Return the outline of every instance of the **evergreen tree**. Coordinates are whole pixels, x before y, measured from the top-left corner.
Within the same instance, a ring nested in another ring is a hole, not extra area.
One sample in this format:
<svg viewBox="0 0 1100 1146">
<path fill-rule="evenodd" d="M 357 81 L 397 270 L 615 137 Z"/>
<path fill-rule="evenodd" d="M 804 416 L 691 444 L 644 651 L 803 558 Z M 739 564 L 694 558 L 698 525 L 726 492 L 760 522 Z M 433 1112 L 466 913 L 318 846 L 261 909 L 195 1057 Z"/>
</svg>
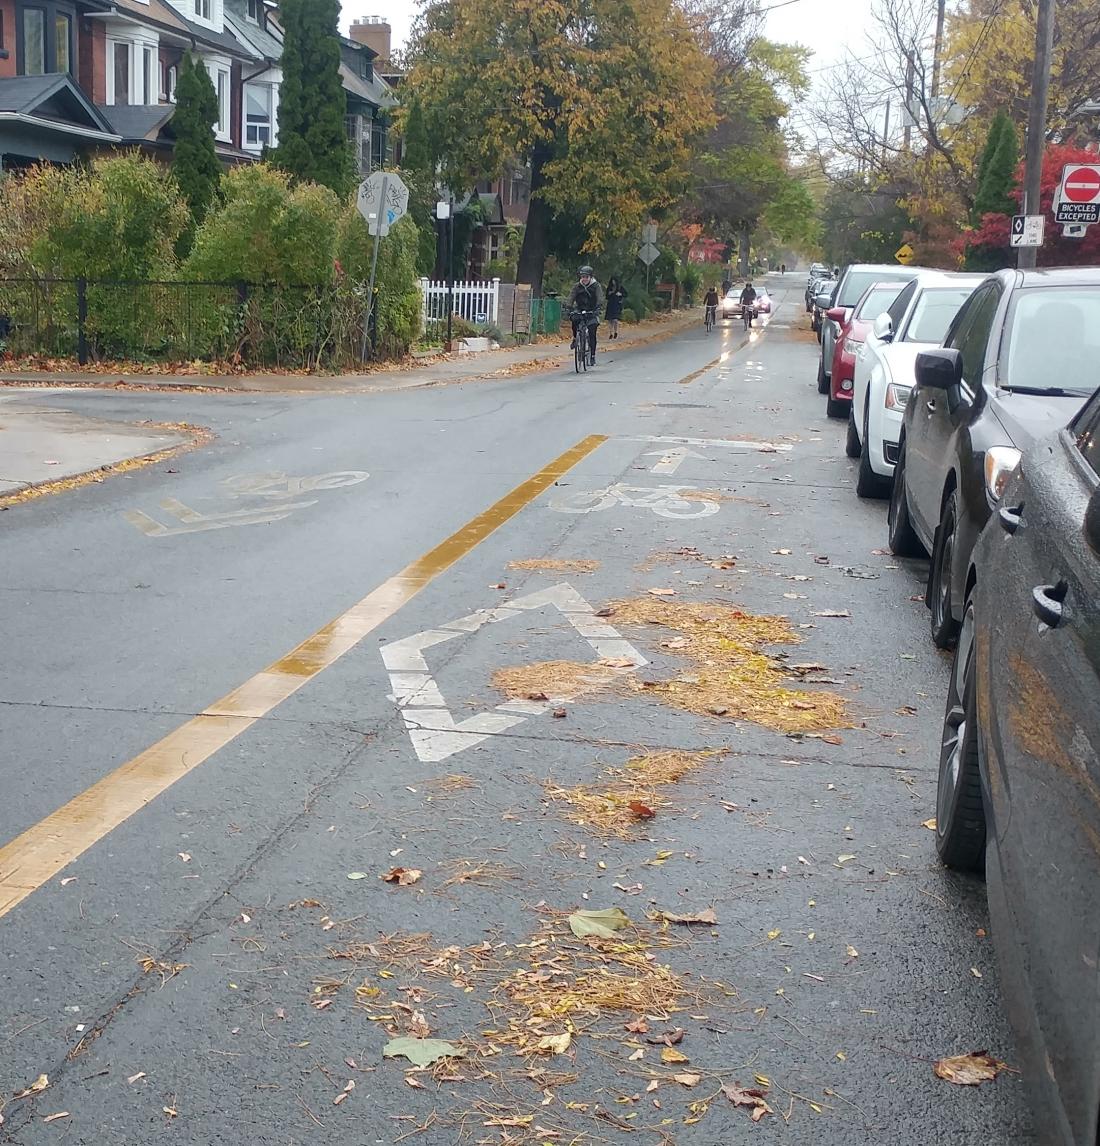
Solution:
<svg viewBox="0 0 1100 1146">
<path fill-rule="evenodd" d="M 979 174 L 973 209 L 973 223 L 979 227 L 984 214 L 1013 214 L 1016 209 L 1016 205 L 1010 194 L 1015 185 L 1016 171 L 1019 159 L 1019 145 L 1015 126 L 1006 112 L 1002 110 L 997 112 L 991 125 L 979 167 Z"/>
<path fill-rule="evenodd" d="M 434 166 L 422 107 L 419 99 L 413 96 L 404 120 L 402 163 L 403 169 L 418 175 L 429 175 L 434 173 Z"/>
<path fill-rule="evenodd" d="M 182 57 L 176 90 L 176 107 L 172 120 L 176 143 L 172 161 L 172 170 L 180 189 L 190 208 L 193 223 L 180 238 L 178 246 L 182 257 L 190 248 L 195 230 L 204 220 L 218 190 L 222 171 L 215 149 L 214 127 L 219 113 L 217 95 L 205 66 L 193 60 L 189 52 Z"/>
<path fill-rule="evenodd" d="M 281 0 L 280 11 L 284 34 L 279 114 L 279 144 L 274 158 L 277 165 L 298 180 L 321 183 L 342 195 L 350 190 L 349 147 L 345 130 L 346 99 L 340 76 L 339 0 Z"/>
</svg>

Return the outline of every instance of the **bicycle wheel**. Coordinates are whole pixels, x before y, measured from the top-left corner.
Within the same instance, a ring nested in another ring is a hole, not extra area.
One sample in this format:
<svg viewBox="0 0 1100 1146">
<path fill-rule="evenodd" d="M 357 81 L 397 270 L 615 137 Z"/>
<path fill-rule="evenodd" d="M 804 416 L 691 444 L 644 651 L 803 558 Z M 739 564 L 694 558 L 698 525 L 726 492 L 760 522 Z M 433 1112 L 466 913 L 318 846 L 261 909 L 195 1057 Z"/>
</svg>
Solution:
<svg viewBox="0 0 1100 1146">
<path fill-rule="evenodd" d="M 587 344 L 576 336 L 574 349 L 575 361 L 575 372 L 579 374 L 586 366 Z"/>
</svg>

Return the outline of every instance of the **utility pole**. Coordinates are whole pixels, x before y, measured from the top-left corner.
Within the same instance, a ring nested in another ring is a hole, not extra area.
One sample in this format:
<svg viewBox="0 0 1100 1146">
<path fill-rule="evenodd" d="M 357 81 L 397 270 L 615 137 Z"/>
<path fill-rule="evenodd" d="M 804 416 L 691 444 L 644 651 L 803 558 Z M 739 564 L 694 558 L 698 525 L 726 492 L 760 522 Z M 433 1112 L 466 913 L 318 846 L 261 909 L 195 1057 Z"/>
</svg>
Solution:
<svg viewBox="0 0 1100 1146">
<path fill-rule="evenodd" d="M 915 118 L 913 114 L 915 75 L 915 65 L 914 58 L 911 53 L 907 58 L 907 64 L 905 76 L 905 95 L 902 122 L 903 126 L 903 145 L 906 152 L 911 149 L 912 129 Z"/>
<path fill-rule="evenodd" d="M 944 37 L 946 10 L 946 0 L 938 0 L 934 49 L 933 68 L 930 95 L 933 101 L 938 97 L 940 81 L 942 47 Z"/>
<path fill-rule="evenodd" d="M 889 152 L 890 127 L 891 113 L 891 99 L 887 97 L 885 108 L 884 126 L 883 133 L 883 156 L 884 160 L 888 158 Z"/>
<path fill-rule="evenodd" d="M 1042 165 L 1044 150 L 1054 30 L 1054 0 L 1039 0 L 1036 29 L 1034 70 L 1028 121 L 1025 158 L 1026 168 L 1023 207 L 1023 214 L 1040 214 Z M 1037 264 L 1037 247 L 1020 247 L 1018 253 L 1018 268 L 1034 268 Z"/>
</svg>

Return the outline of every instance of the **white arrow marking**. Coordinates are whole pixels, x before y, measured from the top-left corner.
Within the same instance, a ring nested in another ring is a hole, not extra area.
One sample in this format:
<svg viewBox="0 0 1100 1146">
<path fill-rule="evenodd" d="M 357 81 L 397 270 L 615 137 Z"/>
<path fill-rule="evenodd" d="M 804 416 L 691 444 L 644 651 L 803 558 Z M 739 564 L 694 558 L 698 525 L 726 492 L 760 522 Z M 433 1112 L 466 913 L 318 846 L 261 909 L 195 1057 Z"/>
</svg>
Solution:
<svg viewBox="0 0 1100 1146">
<path fill-rule="evenodd" d="M 274 507 L 267 507 L 209 515 L 200 514 L 173 498 L 166 498 L 160 504 L 160 508 L 175 517 L 181 524 L 173 527 L 166 526 L 141 511 L 135 510 L 125 511 L 124 516 L 134 527 L 149 537 L 166 537 L 254 524 L 272 523 L 284 519 L 296 510 L 316 504 L 316 500 Z"/>
<path fill-rule="evenodd" d="M 655 456 L 661 459 L 652 466 L 651 472 L 655 474 L 675 474 L 685 460 L 690 457 L 705 460 L 705 456 L 686 446 L 677 446 L 663 453 L 656 451 L 645 454 L 646 457 Z"/>
<path fill-rule="evenodd" d="M 456 638 L 475 633 L 485 625 L 499 623 L 548 606 L 558 610 L 601 660 L 629 659 L 637 669 L 648 661 L 615 628 L 596 616 L 593 607 L 571 585 L 564 583 L 525 596 L 493 609 L 485 609 L 387 644 L 379 650 L 390 678 L 391 698 L 400 711 L 419 760 L 435 763 L 574 698 L 567 695 L 537 701 L 519 698 L 506 701 L 493 710 L 456 721 L 428 667 L 423 651 Z M 633 668 L 612 670 L 617 673 L 633 672 Z"/>
<path fill-rule="evenodd" d="M 627 437 L 620 440 L 654 443 L 665 443 L 704 447 L 716 447 L 769 452 L 791 452 L 792 446 L 788 443 L 774 443 L 763 441 L 720 439 L 710 439 L 693 437 L 673 436 L 640 435 Z"/>
</svg>

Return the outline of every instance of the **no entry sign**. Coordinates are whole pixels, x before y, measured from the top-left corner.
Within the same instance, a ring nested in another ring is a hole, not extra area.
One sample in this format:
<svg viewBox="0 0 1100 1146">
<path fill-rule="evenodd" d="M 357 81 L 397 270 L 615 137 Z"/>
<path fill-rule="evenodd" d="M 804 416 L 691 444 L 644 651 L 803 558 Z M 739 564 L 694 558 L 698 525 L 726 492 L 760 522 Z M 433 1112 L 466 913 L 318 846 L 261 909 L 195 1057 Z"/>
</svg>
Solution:
<svg viewBox="0 0 1100 1146">
<path fill-rule="evenodd" d="M 1093 224 L 1100 222 L 1100 165 L 1086 165 L 1077 164 L 1066 166 L 1063 171 L 1062 180 L 1055 199 L 1055 217 L 1057 222 Z"/>
</svg>

